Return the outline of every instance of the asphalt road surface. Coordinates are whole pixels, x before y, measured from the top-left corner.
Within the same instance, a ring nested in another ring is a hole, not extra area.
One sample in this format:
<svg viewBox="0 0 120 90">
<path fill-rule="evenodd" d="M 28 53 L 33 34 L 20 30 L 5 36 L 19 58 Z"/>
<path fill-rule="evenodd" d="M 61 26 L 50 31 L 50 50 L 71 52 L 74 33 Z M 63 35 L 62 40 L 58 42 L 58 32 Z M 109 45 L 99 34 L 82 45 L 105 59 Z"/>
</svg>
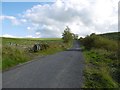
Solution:
<svg viewBox="0 0 120 90">
<path fill-rule="evenodd" d="M 6 71 L 2 74 L 3 88 L 81 88 L 83 84 L 83 77 L 84 61 L 82 53 L 80 47 L 79 43 L 76 41 L 75 41 L 72 48 L 66 51 L 60 52 L 56 54 L 52 55 L 50 55 L 40 58 L 36 58 L 38 59 L 34 61 L 16 68 L 12 69 L 8 71 Z"/>
</svg>

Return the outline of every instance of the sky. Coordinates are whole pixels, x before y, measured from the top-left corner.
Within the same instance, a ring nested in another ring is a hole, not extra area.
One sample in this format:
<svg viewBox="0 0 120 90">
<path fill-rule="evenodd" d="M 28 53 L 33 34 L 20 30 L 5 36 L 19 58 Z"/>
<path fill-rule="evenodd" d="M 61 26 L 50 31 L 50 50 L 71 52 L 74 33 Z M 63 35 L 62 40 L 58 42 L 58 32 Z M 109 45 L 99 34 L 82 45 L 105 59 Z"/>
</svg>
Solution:
<svg viewBox="0 0 120 90">
<path fill-rule="evenodd" d="M 2 15 L 0 15 L 0 21 L 2 21 L 2 36 L 4 37 L 31 38 L 60 38 L 66 26 L 68 26 L 71 30 L 71 32 L 77 34 L 81 37 L 84 37 L 89 34 L 94 33 L 98 34 L 112 32 L 117 32 L 118 30 L 118 1 L 120 0 L 57 0 L 54 2 L 2 2 Z"/>
</svg>

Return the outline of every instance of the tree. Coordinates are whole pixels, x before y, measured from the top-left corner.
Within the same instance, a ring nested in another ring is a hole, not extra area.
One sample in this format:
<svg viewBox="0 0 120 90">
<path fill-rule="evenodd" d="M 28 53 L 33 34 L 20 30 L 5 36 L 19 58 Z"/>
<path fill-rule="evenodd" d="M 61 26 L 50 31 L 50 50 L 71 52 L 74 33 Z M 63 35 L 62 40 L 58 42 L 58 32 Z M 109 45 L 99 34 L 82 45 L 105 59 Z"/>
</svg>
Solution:
<svg viewBox="0 0 120 90">
<path fill-rule="evenodd" d="M 97 34 L 93 33 L 91 34 L 89 35 L 91 36 L 95 36 Z"/>
<path fill-rule="evenodd" d="M 78 34 L 74 34 L 74 39 L 77 40 L 78 40 Z"/>
<path fill-rule="evenodd" d="M 65 29 L 63 35 L 62 33 L 62 38 L 66 44 L 67 43 L 68 43 L 72 41 L 73 39 L 73 34 L 71 32 L 69 27 L 67 26 Z"/>
</svg>

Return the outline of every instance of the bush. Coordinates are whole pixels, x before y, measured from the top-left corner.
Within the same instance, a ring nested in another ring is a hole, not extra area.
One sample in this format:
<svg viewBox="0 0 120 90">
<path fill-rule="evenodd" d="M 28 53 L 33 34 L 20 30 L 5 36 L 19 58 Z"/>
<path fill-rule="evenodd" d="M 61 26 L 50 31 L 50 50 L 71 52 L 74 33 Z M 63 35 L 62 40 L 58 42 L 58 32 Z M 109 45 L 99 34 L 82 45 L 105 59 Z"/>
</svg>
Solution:
<svg viewBox="0 0 120 90">
<path fill-rule="evenodd" d="M 85 37 L 82 41 L 82 42 L 86 49 L 90 50 L 94 45 L 94 40 L 96 40 L 92 37 L 89 36 Z"/>
<path fill-rule="evenodd" d="M 87 50 L 89 50 L 93 48 L 99 48 L 104 49 L 110 51 L 108 50 L 112 51 L 116 51 L 118 49 L 118 45 L 117 41 L 110 40 L 106 38 L 99 36 L 98 36 L 94 34 L 93 34 L 89 36 L 88 36 L 83 39 L 81 40 L 83 41 L 81 41 Z"/>
<path fill-rule="evenodd" d="M 117 41 L 110 40 L 106 38 L 99 36 L 95 36 L 98 38 L 95 38 L 95 42 L 93 43 L 95 44 L 94 47 L 97 48 L 105 49 L 109 51 L 116 51 L 118 48 Z"/>
</svg>

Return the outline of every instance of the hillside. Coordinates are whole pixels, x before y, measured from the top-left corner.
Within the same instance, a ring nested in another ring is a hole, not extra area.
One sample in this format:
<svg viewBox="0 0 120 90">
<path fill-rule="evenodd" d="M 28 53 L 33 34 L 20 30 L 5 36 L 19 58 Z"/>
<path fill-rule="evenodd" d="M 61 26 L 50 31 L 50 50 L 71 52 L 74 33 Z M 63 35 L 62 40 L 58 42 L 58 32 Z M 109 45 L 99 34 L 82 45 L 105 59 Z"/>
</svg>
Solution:
<svg viewBox="0 0 120 90">
<path fill-rule="evenodd" d="M 101 36 L 111 39 L 116 40 L 120 40 L 120 32 L 115 32 L 111 33 L 99 34 Z"/>
<path fill-rule="evenodd" d="M 120 44 L 120 32 L 115 32 L 113 33 L 108 33 L 104 34 L 96 35 L 93 33 L 89 36 L 84 37 L 86 38 L 81 39 L 82 46 L 83 50 L 83 56 L 84 54 L 86 64 L 84 73 L 85 79 L 85 88 L 116 88 L 120 87 L 120 63 L 118 59 L 120 55 L 120 49 L 118 47 L 118 41 Z"/>
</svg>

